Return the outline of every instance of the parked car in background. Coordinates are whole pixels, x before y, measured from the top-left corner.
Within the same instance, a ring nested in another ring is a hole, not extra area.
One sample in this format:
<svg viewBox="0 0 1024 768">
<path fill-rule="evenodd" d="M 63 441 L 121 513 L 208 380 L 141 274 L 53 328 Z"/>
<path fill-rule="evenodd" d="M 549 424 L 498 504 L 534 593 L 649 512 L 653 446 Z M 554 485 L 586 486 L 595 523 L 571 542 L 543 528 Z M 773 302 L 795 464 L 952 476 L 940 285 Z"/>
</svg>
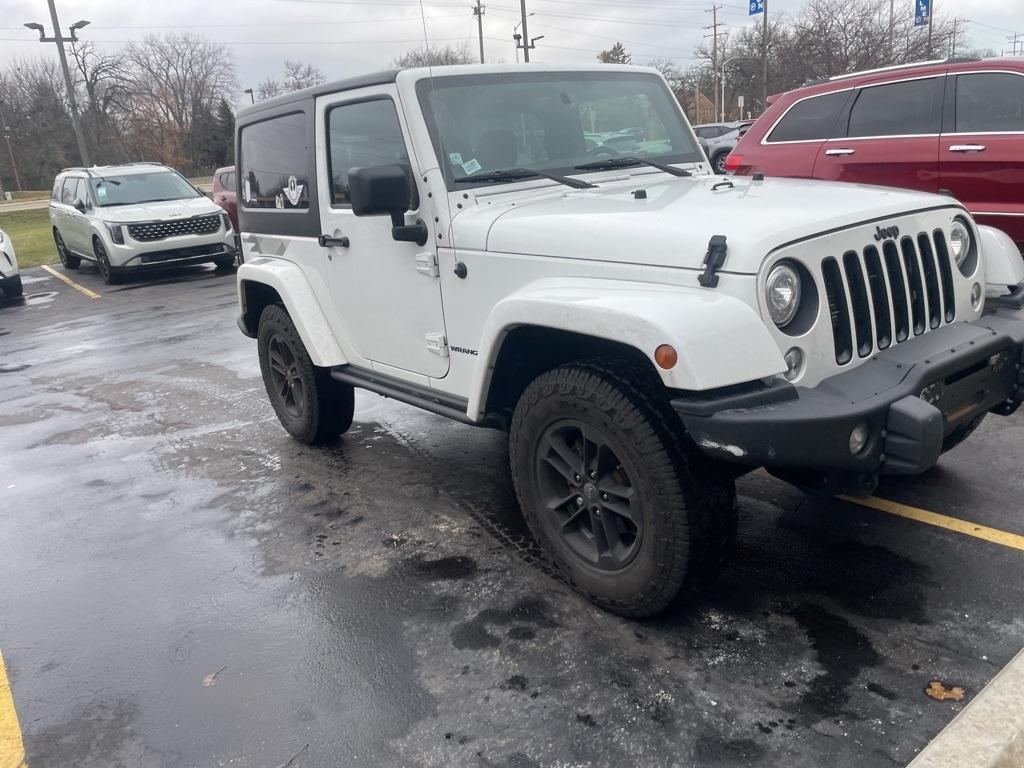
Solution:
<svg viewBox="0 0 1024 768">
<path fill-rule="evenodd" d="M 212 191 L 212 200 L 227 213 L 235 231 L 238 231 L 236 179 L 235 165 L 216 169 L 213 176 Z"/>
<path fill-rule="evenodd" d="M 23 292 L 23 287 L 14 246 L 9 237 L 4 231 L 0 228 L 0 289 L 6 297 L 21 296 Z"/>
<path fill-rule="evenodd" d="M 977 221 L 1003 230 L 1024 250 L 1024 57 L 1006 57 L 997 59 L 940 61 L 850 74 L 829 79 L 774 97 L 768 110 L 741 139 L 725 168 L 745 176 L 759 171 L 769 176 L 787 176 L 875 184 L 948 194 L 962 202 Z"/>
<path fill-rule="evenodd" d="M 130 165 L 66 169 L 56 176 L 48 212 L 60 261 L 68 269 L 77 269 L 82 259 L 94 262 L 107 284 L 117 283 L 127 272 L 151 268 L 192 265 L 212 262 L 219 268 L 230 268 L 236 260 L 234 230 L 227 213 L 172 168 L 153 163 L 135 163 Z"/>
<path fill-rule="evenodd" d="M 698 137 L 708 141 L 708 156 L 714 171 L 720 174 L 725 173 L 725 162 L 727 157 L 735 147 L 740 136 L 738 123 L 713 123 L 695 126 L 694 130 Z"/>
</svg>

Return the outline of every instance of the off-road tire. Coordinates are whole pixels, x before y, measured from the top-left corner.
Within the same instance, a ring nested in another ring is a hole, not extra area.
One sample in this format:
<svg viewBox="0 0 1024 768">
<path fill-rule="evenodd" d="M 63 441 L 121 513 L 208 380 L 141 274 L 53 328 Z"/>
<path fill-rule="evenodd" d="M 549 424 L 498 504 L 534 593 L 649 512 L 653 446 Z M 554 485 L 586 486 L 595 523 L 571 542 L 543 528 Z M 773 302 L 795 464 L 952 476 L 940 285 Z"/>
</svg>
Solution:
<svg viewBox="0 0 1024 768">
<path fill-rule="evenodd" d="M 293 322 L 285 309 L 279 305 L 270 305 L 264 309 L 260 317 L 258 332 L 258 353 L 261 371 L 268 396 L 283 427 L 297 440 L 308 445 L 323 444 L 334 440 L 349 429 L 352 423 L 354 410 L 354 387 L 332 379 L 329 370 L 313 364 Z M 288 350 L 293 358 L 287 361 L 287 368 L 302 385 L 301 406 L 295 407 L 295 401 L 289 402 L 286 395 L 274 382 L 281 362 L 279 356 L 272 367 L 271 343 L 280 351 Z"/>
<path fill-rule="evenodd" d="M 4 285 L 3 292 L 5 296 L 11 298 L 23 296 L 23 287 L 21 275 L 16 275 Z"/>
<path fill-rule="evenodd" d="M 64 243 L 63 239 L 58 230 L 54 227 L 53 234 L 55 244 L 61 264 L 67 269 L 77 269 L 80 265 L 81 258 L 74 255 L 69 252 Z"/>
<path fill-rule="evenodd" d="M 701 453 L 687 437 L 654 372 L 637 363 L 601 359 L 561 366 L 540 375 L 526 388 L 515 408 L 510 431 L 510 464 L 517 494 L 527 523 L 547 555 L 578 591 L 600 606 L 623 616 L 639 618 L 654 615 L 668 607 L 681 593 L 694 592 L 713 576 L 734 542 L 736 530 L 735 491 L 732 479 Z M 643 514 L 643 532 L 637 553 L 625 567 L 611 572 L 601 570 L 582 559 L 554 529 L 553 514 L 543 502 L 538 466 L 540 443 L 549 428 L 568 419 L 578 420 L 606 434 L 623 466 L 629 465 L 629 478 Z"/>
<path fill-rule="evenodd" d="M 986 414 L 981 414 L 962 425 L 943 438 L 941 449 L 942 454 L 953 449 L 969 437 L 980 425 L 984 419 Z"/>
<path fill-rule="evenodd" d="M 110 285 L 120 284 L 123 278 L 120 272 L 110 264 L 108 255 L 104 245 L 98 237 L 94 237 L 93 242 L 94 256 L 95 254 L 97 268 L 105 284 Z"/>
</svg>

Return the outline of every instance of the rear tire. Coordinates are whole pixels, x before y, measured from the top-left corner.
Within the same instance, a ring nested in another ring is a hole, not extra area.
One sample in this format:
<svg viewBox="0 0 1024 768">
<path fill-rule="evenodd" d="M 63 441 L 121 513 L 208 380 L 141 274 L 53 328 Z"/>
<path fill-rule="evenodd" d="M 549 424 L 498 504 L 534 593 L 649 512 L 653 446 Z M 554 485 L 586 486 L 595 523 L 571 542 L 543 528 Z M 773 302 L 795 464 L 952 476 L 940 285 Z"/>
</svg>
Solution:
<svg viewBox="0 0 1024 768">
<path fill-rule="evenodd" d="M 261 371 L 268 396 L 281 423 L 291 436 L 302 443 L 313 445 L 332 441 L 349 429 L 352 423 L 354 410 L 354 387 L 332 379 L 329 370 L 313 364 L 293 322 L 284 308 L 278 305 L 270 305 L 262 312 L 259 323 L 258 338 L 258 352 Z"/>
<path fill-rule="evenodd" d="M 80 265 L 80 258 L 70 253 L 67 249 L 62 237 L 57 229 L 54 227 L 53 234 L 55 244 L 61 264 L 67 269 L 77 269 Z"/>
<path fill-rule="evenodd" d="M 735 535 L 734 484 L 683 435 L 683 428 L 651 373 L 638 365 L 604 360 L 562 366 L 542 374 L 527 387 L 516 406 L 510 433 L 510 460 L 517 494 L 529 527 L 552 561 L 584 596 L 608 610 L 629 617 L 647 617 L 662 611 L 681 593 L 703 585 L 721 561 Z"/>
<path fill-rule="evenodd" d="M 23 296 L 23 286 L 20 274 L 15 276 L 6 283 L 3 289 L 4 295 L 11 298 Z"/>
</svg>

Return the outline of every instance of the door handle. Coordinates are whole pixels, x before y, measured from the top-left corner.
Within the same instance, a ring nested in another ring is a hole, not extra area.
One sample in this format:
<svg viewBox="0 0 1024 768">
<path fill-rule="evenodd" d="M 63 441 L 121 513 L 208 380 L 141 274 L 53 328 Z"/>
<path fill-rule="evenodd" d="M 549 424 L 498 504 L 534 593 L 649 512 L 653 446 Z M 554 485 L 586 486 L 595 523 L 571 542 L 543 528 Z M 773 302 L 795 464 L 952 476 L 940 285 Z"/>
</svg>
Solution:
<svg viewBox="0 0 1024 768">
<path fill-rule="evenodd" d="M 830 156 L 844 156 L 851 155 L 855 154 L 855 150 L 847 148 L 842 148 L 838 149 L 829 149 L 825 151 L 825 155 Z"/>
<path fill-rule="evenodd" d="M 954 144 L 949 147 L 949 151 L 954 152 L 972 152 L 976 151 L 978 152 L 986 150 L 986 146 L 978 144 Z"/>
<path fill-rule="evenodd" d="M 318 242 L 321 247 L 329 248 L 332 247 L 340 247 L 347 248 L 350 244 L 349 238 L 346 236 L 336 237 L 324 234 L 323 234 L 318 237 Z"/>
</svg>

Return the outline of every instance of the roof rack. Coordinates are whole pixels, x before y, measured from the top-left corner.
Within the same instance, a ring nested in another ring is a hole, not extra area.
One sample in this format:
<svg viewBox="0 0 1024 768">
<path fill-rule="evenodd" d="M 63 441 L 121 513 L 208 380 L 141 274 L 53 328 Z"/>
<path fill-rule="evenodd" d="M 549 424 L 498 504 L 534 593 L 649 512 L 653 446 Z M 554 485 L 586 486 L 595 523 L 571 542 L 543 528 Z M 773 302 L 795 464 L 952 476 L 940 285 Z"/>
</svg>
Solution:
<svg viewBox="0 0 1024 768">
<path fill-rule="evenodd" d="M 981 58 L 971 57 L 957 57 L 953 58 L 939 59 L 920 62 L 907 63 L 860 71 L 809 81 L 807 84 L 834 81 L 854 77 L 896 70 L 927 66 L 931 66 L 939 64 L 947 64 L 968 62 L 975 61 L 981 61 Z"/>
</svg>

